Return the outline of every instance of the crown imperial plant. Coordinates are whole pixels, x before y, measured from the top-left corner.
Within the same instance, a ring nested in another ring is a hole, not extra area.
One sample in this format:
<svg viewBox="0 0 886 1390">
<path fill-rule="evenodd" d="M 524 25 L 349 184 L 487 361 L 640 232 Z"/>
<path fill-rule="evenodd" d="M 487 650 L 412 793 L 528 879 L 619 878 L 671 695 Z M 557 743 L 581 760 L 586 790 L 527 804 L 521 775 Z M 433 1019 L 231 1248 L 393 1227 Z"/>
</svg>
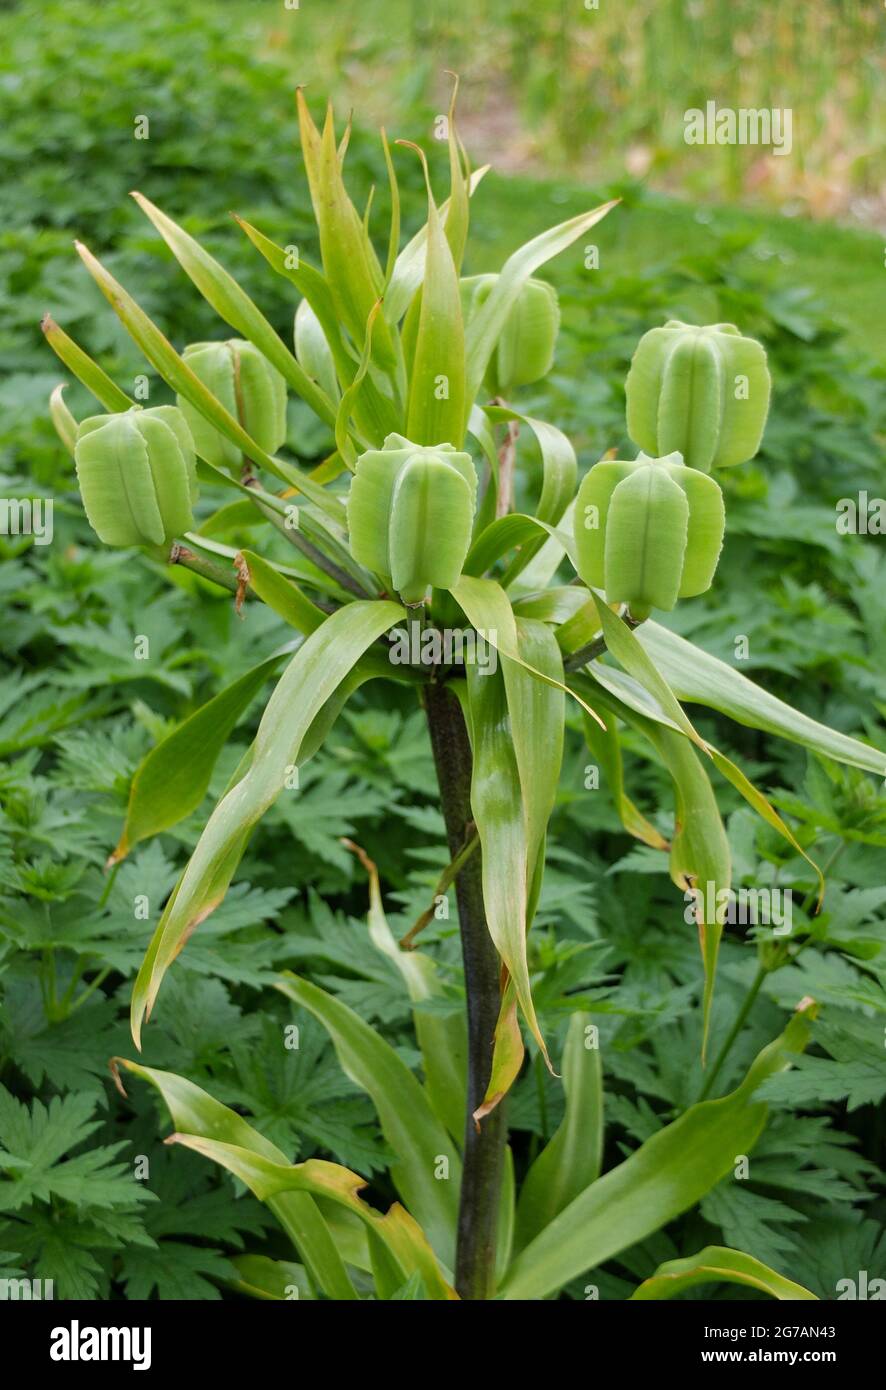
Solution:
<svg viewBox="0 0 886 1390">
<path fill-rule="evenodd" d="M 641 449 L 659 456 L 679 450 L 686 465 L 704 472 L 749 461 L 758 451 L 768 413 L 770 381 L 765 350 L 757 340 L 742 336 L 737 327 L 728 322 L 700 327 L 673 320 L 648 332 L 639 341 L 626 382 L 628 434 Z"/>
<path fill-rule="evenodd" d="M 102 543 L 113 546 L 164 545 L 192 526 L 192 508 L 197 496 L 196 466 L 193 440 L 183 413 L 173 406 L 161 406 L 144 410 L 137 408 L 118 414 L 104 414 L 85 419 L 80 423 L 75 448 L 75 464 L 82 498 L 88 521 Z"/>
<path fill-rule="evenodd" d="M 398 434 L 390 434 L 381 449 L 367 451 L 358 460 L 348 499 L 348 523 L 352 557 L 369 569 L 390 578 L 393 588 L 407 604 L 420 603 L 430 586 L 449 589 L 459 577 L 469 547 L 478 480 L 471 457 L 447 443 L 431 447 L 415 445 Z"/>
<path fill-rule="evenodd" d="M 588 472 L 578 491 L 574 522 L 579 576 L 590 586 L 604 589 L 608 603 L 627 602 L 632 617 L 643 621 L 653 609 L 672 610 L 678 598 L 695 596 L 707 590 L 712 583 L 723 541 L 725 514 L 721 490 L 713 479 L 683 465 L 681 454 L 675 452 L 662 458 L 650 458 L 642 452 L 635 461 L 601 461 Z"/>
<path fill-rule="evenodd" d="M 232 339 L 226 341 L 194 343 L 184 349 L 183 358 L 187 365 L 266 453 L 273 454 L 286 439 L 286 389 L 283 377 L 251 343 L 244 340 Z M 235 469 L 241 466 L 243 453 L 179 393 L 177 402 L 190 427 L 197 452 L 216 467 Z"/>
<path fill-rule="evenodd" d="M 275 981 L 281 993 L 328 1032 L 350 1077 L 371 1096 L 392 1153 L 391 1181 L 403 1203 L 384 1215 L 358 1197 L 359 1175 L 323 1159 L 298 1164 L 190 1080 L 129 1061 L 126 1068 L 159 1087 L 174 1117 L 176 1139 L 226 1167 L 271 1206 L 291 1235 L 312 1293 L 335 1299 L 363 1298 L 367 1281 L 352 1279 L 353 1232 L 328 1219 L 330 1198 L 367 1228 L 375 1298 L 399 1298 L 417 1280 L 427 1298 L 547 1299 L 592 1266 L 638 1244 L 698 1202 L 730 1169 L 763 1124 L 751 1091 L 805 1045 L 804 1008 L 730 1095 L 692 1106 L 598 1181 L 604 1156 L 603 1065 L 587 1011 L 572 1012 L 563 1049 L 564 1121 L 514 1189 L 502 1102 L 524 1067 L 524 1026 L 545 1059 L 562 1001 L 537 1014 L 532 924 L 543 886 L 547 829 L 558 799 L 569 695 L 584 710 L 587 747 L 614 769 L 612 800 L 626 831 L 668 857 L 672 883 L 731 887 L 730 845 L 707 769 L 714 768 L 768 821 L 823 883 L 793 831 L 737 766 L 699 735 L 668 681 L 691 668 L 693 700 L 771 731 L 773 701 L 743 676 L 735 708 L 722 702 L 737 673 L 653 621 L 636 634 L 632 624 L 710 586 L 723 539 L 723 496 L 705 470 L 751 457 L 760 439 L 769 391 L 763 349 L 726 324 L 700 330 L 676 322 L 643 337 L 628 382 L 629 429 L 645 452 L 633 461 L 598 462 L 577 489 L 573 442 L 552 422 L 518 412 L 506 398 L 549 370 L 559 321 L 555 292 L 533 274 L 573 245 L 614 208 L 609 202 L 541 232 L 511 255 L 498 275 L 460 281 L 473 199 L 485 170 L 471 170 L 450 110 L 448 197 L 438 205 L 427 168 L 427 222 L 402 247 L 395 155 L 382 136 L 392 207 L 384 251 L 344 185 L 347 137 L 337 138 L 331 108 L 319 130 L 300 91 L 298 116 L 321 261 L 288 252 L 240 216 L 236 224 L 301 307 L 291 350 L 239 284 L 193 237 L 140 194 L 136 201 L 234 339 L 190 346 L 182 357 L 123 285 L 80 243 L 81 259 L 157 374 L 182 404 L 143 411 L 48 315 L 43 330 L 56 353 L 110 414 L 77 425 L 56 388 L 50 406 L 56 429 L 75 457 L 88 517 L 104 542 L 138 547 L 231 593 L 246 622 L 243 647 L 267 637 L 272 653 L 205 703 L 149 751 L 134 779 L 125 823 L 112 861 L 199 809 L 226 737 L 272 671 L 277 673 L 250 750 L 215 806 L 157 922 L 132 991 L 132 1034 L 137 1047 L 167 973 L 194 932 L 224 899 L 255 826 L 291 785 L 290 774 L 315 753 L 348 699 L 368 680 L 425 711 L 448 857 L 433 902 L 455 881 L 467 1009 L 451 1008 L 450 961 L 407 949 L 433 918 L 425 909 L 398 946 L 387 922 L 376 866 L 359 850 L 370 880 L 369 939 L 399 974 L 411 1003 L 423 1077 L 341 997 L 288 973 Z M 670 843 L 621 790 L 621 726 L 670 771 L 675 821 Z M 884 755 L 779 704 L 779 726 L 789 737 L 886 777 Z M 466 639 L 450 656 L 391 662 L 390 637 L 408 615 L 404 605 L 422 605 L 421 632 Z M 324 425 L 336 447 L 308 468 L 284 437 L 287 389 Z M 698 919 L 700 1035 L 708 1037 L 721 924 Z M 248 507 L 256 541 L 244 551 L 222 543 L 211 523 Z M 785 1297 L 810 1296 L 756 1263 L 749 1277 Z M 205 485 L 200 529 L 192 529 L 196 451 Z M 716 1268 L 748 1271 L 742 1252 L 717 1251 Z M 472 656 L 482 635 L 502 660 L 482 667 Z M 528 436 L 542 476 L 522 476 Z M 280 645 L 274 621 L 297 630 L 299 641 Z M 636 1296 L 656 1297 L 654 1277 Z M 286 525 L 295 495 L 299 525 Z"/>
<path fill-rule="evenodd" d="M 553 286 L 537 278 L 529 278 L 508 311 L 501 333 L 486 372 L 485 385 L 493 396 L 509 396 L 516 388 L 537 382 L 548 373 L 552 365 L 560 321 L 559 301 Z M 489 297 L 500 281 L 500 276 L 495 273 L 462 278 L 460 283 L 463 311 L 468 322 Z"/>
</svg>

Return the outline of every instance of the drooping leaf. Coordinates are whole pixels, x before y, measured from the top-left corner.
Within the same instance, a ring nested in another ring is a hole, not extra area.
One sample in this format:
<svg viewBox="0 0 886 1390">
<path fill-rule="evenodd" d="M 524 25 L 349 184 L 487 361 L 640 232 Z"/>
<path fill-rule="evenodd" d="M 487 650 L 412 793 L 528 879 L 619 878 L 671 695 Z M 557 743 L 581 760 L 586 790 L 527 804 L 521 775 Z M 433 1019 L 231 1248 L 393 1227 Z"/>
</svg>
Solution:
<svg viewBox="0 0 886 1390">
<path fill-rule="evenodd" d="M 536 669 L 522 657 L 519 648 L 516 624 L 512 607 L 504 591 L 495 580 L 477 578 L 463 574 L 451 592 L 475 629 L 483 634 L 499 653 L 530 672 L 536 679 L 571 694 L 592 718 L 599 720 L 599 716 L 582 698 L 557 678 Z"/>
<path fill-rule="evenodd" d="M 824 891 L 824 882 L 820 869 L 801 846 L 788 825 L 778 814 L 765 796 L 728 757 L 701 739 L 667 682 L 633 632 L 618 618 L 595 592 L 593 597 L 609 649 L 627 671 L 660 706 L 665 718 L 673 723 L 682 734 L 708 755 L 723 774 L 749 803 L 806 861 L 815 873 L 818 884 L 820 901 Z M 601 668 L 594 663 L 587 669 L 597 679 L 601 679 Z"/>
<path fill-rule="evenodd" d="M 364 1180 L 343 1166 L 323 1160 L 309 1159 L 299 1164 L 281 1164 L 251 1149 L 182 1132 L 173 1136 L 174 1140 L 222 1165 L 247 1185 L 262 1202 L 292 1192 L 306 1193 L 339 1203 L 366 1223 L 371 1245 L 381 1247 L 385 1257 L 383 1268 L 387 1283 L 379 1289 L 380 1297 L 390 1297 L 391 1263 L 396 1268 L 398 1286 L 417 1271 L 434 1299 L 449 1300 L 458 1297 L 444 1277 L 431 1248 L 420 1227 L 404 1208 L 395 1203 L 384 1217 L 355 1194 L 365 1185 Z"/>
<path fill-rule="evenodd" d="M 818 722 L 765 691 L 737 670 L 690 642 L 653 621 L 647 621 L 637 630 L 636 637 L 680 699 L 714 708 L 740 723 L 790 740 L 852 766 L 886 778 L 886 753 Z"/>
<path fill-rule="evenodd" d="M 297 764 L 302 743 L 314 719 L 371 643 L 406 613 L 397 603 L 383 602 L 355 602 L 336 612 L 301 645 L 271 696 L 258 729 L 252 759 L 244 776 L 223 798 L 211 816 L 186 869 L 166 907 L 145 956 L 133 990 L 131 1017 L 133 1037 L 139 1047 L 141 1024 L 157 996 L 164 974 L 190 935 L 224 897 L 253 828 L 284 787 L 289 769 Z"/>
<path fill-rule="evenodd" d="M 455 1241 L 461 1162 L 457 1149 L 434 1112 L 422 1087 L 388 1042 L 341 1001 L 307 981 L 286 972 L 277 986 L 283 994 L 312 1013 L 330 1034 L 343 1070 L 373 1101 L 383 1133 L 395 1156 L 390 1172 L 399 1193 L 446 1267 L 454 1268 Z"/>
<path fill-rule="evenodd" d="M 722 1282 L 744 1285 L 761 1291 L 780 1301 L 816 1301 L 816 1295 L 743 1252 L 723 1247 L 709 1246 L 692 1256 L 665 1262 L 630 1295 L 633 1301 L 663 1300 L 677 1296 L 685 1290 L 703 1284 Z"/>
<path fill-rule="evenodd" d="M 613 803 L 624 828 L 632 835 L 655 849 L 665 850 L 669 848 L 668 842 L 655 827 L 644 817 L 625 791 L 621 747 L 617 718 L 611 711 L 601 710 L 600 715 L 605 727 L 602 731 L 598 724 L 583 715 L 584 734 L 589 749 L 600 762 Z"/>
<path fill-rule="evenodd" d="M 286 1164 L 286 1156 L 235 1112 L 183 1077 L 117 1057 L 116 1064 L 153 1085 L 160 1093 L 177 1130 L 193 1136 L 229 1143 L 278 1164 Z M 327 1226 L 312 1197 L 306 1191 L 274 1194 L 268 1205 L 289 1235 L 317 1287 L 331 1298 L 352 1300 L 358 1297 Z"/>
<path fill-rule="evenodd" d="M 672 843 L 654 847 L 670 849 L 670 873 L 672 881 L 686 895 L 695 894 L 693 912 L 697 924 L 705 974 L 705 985 L 703 1001 L 702 1054 L 704 1058 L 710 1023 L 716 965 L 722 928 L 718 907 L 731 886 L 731 858 L 729 844 L 710 781 L 695 749 L 679 731 L 641 715 L 607 693 L 618 715 L 640 730 L 652 744 L 671 776 L 675 794 L 675 828 Z M 712 922 L 707 920 L 709 903 L 717 906 Z M 575 677 L 578 687 L 584 688 L 587 678 Z"/>
<path fill-rule="evenodd" d="M 426 1091 L 434 1111 L 457 1142 L 461 1142 L 465 1120 L 467 1040 L 464 1016 L 460 1013 L 441 1013 L 421 1007 L 422 1003 L 442 994 L 436 964 L 431 957 L 419 951 L 402 949 L 395 939 L 384 912 L 377 867 L 359 847 L 353 845 L 369 877 L 370 904 L 368 915 L 369 937 L 377 950 L 393 963 L 401 975 L 414 1008 L 413 1020 L 422 1057 Z"/>
<path fill-rule="evenodd" d="M 109 865 L 121 861 L 138 842 L 176 824 L 198 807 L 206 792 L 217 759 L 239 719 L 280 661 L 280 654 L 275 654 L 249 671 L 209 700 L 174 729 L 143 758 L 133 777 L 125 823 L 118 843 L 109 860 Z"/>
</svg>

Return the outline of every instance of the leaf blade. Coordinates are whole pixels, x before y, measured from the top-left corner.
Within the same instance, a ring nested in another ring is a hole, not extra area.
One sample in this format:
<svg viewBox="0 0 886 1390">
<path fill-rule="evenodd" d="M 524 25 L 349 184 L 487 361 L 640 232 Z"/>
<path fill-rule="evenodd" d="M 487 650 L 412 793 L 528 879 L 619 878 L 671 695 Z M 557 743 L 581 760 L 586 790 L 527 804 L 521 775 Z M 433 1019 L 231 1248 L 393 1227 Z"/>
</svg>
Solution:
<svg viewBox="0 0 886 1390">
<path fill-rule="evenodd" d="M 277 986 L 281 993 L 309 1011 L 330 1034 L 342 1068 L 353 1081 L 370 1095 L 379 1117 L 382 1132 L 398 1158 L 391 1170 L 396 1187 L 447 1268 L 453 1268 L 461 1162 L 454 1144 L 431 1109 L 430 1104 L 415 1076 L 385 1040 L 341 1001 L 311 983 L 287 972 Z M 440 1157 L 448 1160 L 448 1178 L 437 1180 L 434 1172 Z"/>
<path fill-rule="evenodd" d="M 150 1011 L 166 972 L 192 932 L 223 899 L 254 825 L 283 789 L 288 768 L 296 763 L 301 745 L 315 718 L 373 641 L 406 614 L 400 605 L 386 601 L 357 601 L 336 612 L 301 645 L 275 688 L 260 723 L 251 764 L 242 779 L 226 793 L 211 816 L 188 865 L 164 911 L 139 970 L 132 996 L 131 1025 L 135 1044 L 139 1047 L 142 1021 Z"/>
</svg>

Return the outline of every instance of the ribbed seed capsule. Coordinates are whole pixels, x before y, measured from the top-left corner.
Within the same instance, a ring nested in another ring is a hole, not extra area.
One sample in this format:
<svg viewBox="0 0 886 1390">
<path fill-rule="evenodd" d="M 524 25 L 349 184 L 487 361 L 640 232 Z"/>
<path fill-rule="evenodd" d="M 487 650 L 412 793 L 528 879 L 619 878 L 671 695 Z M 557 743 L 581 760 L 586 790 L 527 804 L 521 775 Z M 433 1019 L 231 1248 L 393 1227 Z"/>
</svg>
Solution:
<svg viewBox="0 0 886 1390">
<path fill-rule="evenodd" d="M 518 387 L 531 384 L 543 378 L 551 368 L 560 322 L 559 302 L 553 285 L 532 277 L 524 284 L 516 301 L 510 309 L 486 373 L 485 384 L 491 395 L 507 397 Z M 462 305 L 466 324 L 486 300 L 499 278 L 495 273 L 461 279 Z"/>
<path fill-rule="evenodd" d="M 185 348 L 183 358 L 194 373 L 265 452 L 273 454 L 286 439 L 286 389 L 283 377 L 250 342 L 242 340 L 230 340 L 223 342 L 195 343 Z M 177 402 L 190 427 L 197 453 L 217 467 L 238 470 L 244 461 L 241 451 L 209 423 L 201 413 L 182 397 L 178 395 Z"/>
<path fill-rule="evenodd" d="M 420 604 L 429 586 L 449 588 L 458 580 L 470 544 L 477 485 L 476 471 L 471 457 L 447 443 L 431 447 L 417 446 L 396 433 L 386 437 L 382 449 L 368 451 L 358 459 L 348 501 L 348 520 L 351 551 L 355 561 L 390 579 L 393 588 L 407 604 Z"/>
<path fill-rule="evenodd" d="M 727 323 L 698 327 L 674 320 L 645 334 L 637 347 L 626 382 L 628 434 L 643 449 L 658 456 L 679 450 L 686 465 L 704 471 L 743 463 L 757 454 L 769 408 L 770 382 L 765 350 L 759 342 L 742 336 L 734 325 Z"/>
<path fill-rule="evenodd" d="M 636 461 L 603 461 L 594 466 L 582 481 L 576 501 L 574 526 L 579 576 L 590 586 L 604 590 L 608 603 L 626 602 L 634 619 L 645 619 L 653 608 L 671 611 L 678 598 L 694 596 L 710 588 L 719 558 L 725 526 L 725 514 L 721 490 L 713 479 L 683 465 L 680 453 L 652 459 L 641 452 Z"/>
<path fill-rule="evenodd" d="M 112 546 L 164 545 L 193 527 L 192 508 L 197 496 L 196 464 L 192 436 L 182 413 L 171 405 L 87 418 L 80 424 L 75 449 L 76 470 L 87 519 L 101 541 Z"/>
</svg>

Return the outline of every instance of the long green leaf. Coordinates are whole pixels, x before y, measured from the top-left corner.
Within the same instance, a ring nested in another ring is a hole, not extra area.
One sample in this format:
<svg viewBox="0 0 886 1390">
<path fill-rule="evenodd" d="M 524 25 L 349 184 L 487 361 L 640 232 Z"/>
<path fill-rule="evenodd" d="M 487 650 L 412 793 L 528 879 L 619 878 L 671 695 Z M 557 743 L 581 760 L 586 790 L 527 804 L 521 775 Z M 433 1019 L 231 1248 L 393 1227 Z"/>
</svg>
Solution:
<svg viewBox="0 0 886 1390">
<path fill-rule="evenodd" d="M 338 521 L 342 512 L 342 503 L 296 468 L 268 454 L 260 447 L 199 379 L 145 312 L 83 244 L 76 242 L 75 246 L 82 260 L 134 341 L 167 384 L 191 404 L 250 460 L 301 491 L 319 507 Z"/>
<path fill-rule="evenodd" d="M 47 314 L 42 320 L 41 327 L 47 341 L 61 361 L 67 366 L 72 373 L 108 411 L 116 412 L 128 411 L 134 402 L 123 392 L 94 360 Z"/>
<path fill-rule="evenodd" d="M 497 651 L 531 673 L 536 679 L 571 694 L 590 716 L 599 721 L 599 717 L 583 698 L 556 677 L 536 669 L 524 659 L 519 650 L 516 623 L 510 601 L 501 586 L 495 580 L 478 578 L 463 574 L 450 592 L 476 630 L 485 634 L 486 638 Z"/>
<path fill-rule="evenodd" d="M 539 863 L 543 868 L 543 849 L 548 822 L 554 806 L 562 763 L 565 711 L 564 674 L 559 649 L 552 631 L 545 623 L 522 618 L 515 620 L 518 650 L 523 664 L 518 664 L 505 655 L 502 660 L 511 734 L 520 778 L 527 841 L 528 883 L 536 879 Z M 546 683 L 536 678 L 534 671 L 550 678 Z"/>
<path fill-rule="evenodd" d="M 280 373 L 312 410 L 331 427 L 335 423 L 335 407 L 324 391 L 310 378 L 261 312 L 228 272 L 188 233 L 140 193 L 134 192 L 132 196 L 163 238 L 178 262 L 216 313 L 238 333 L 251 342 Z"/>
<path fill-rule="evenodd" d="M 400 605 L 386 601 L 353 603 L 331 615 L 299 648 L 271 696 L 258 729 L 252 759 L 246 774 L 223 798 L 211 816 L 186 869 L 164 911 L 140 969 L 133 992 L 131 1014 L 132 1037 L 139 1048 L 142 1021 L 154 1003 L 164 975 L 194 929 L 216 908 L 226 893 L 254 825 L 284 788 L 289 768 L 298 762 L 302 743 L 314 719 L 373 641 L 406 614 Z"/>
<path fill-rule="evenodd" d="M 377 950 L 394 964 L 403 980 L 413 1007 L 413 1020 L 422 1059 L 427 1094 L 434 1111 L 457 1141 L 461 1143 L 465 1120 L 467 1058 L 467 1036 L 463 1013 L 441 1013 L 421 1007 L 422 1003 L 442 994 L 436 963 L 431 957 L 419 951 L 402 949 L 392 933 L 384 910 L 377 867 L 361 848 L 347 841 L 347 845 L 357 853 L 369 877 L 370 904 L 367 921 L 370 939 Z"/>
<path fill-rule="evenodd" d="M 398 256 L 385 298 L 385 316 L 389 324 L 393 325 L 399 322 L 409 307 L 424 278 L 428 228 L 426 223 L 404 248 Z M 491 166 L 486 165 L 475 171 L 469 180 L 469 193 L 472 195 Z M 440 207 L 439 212 L 444 225 L 448 222 L 451 203 L 448 198 Z"/>
<path fill-rule="evenodd" d="M 464 329 L 457 272 L 451 249 L 443 230 L 428 179 L 428 231 L 425 276 L 421 290 L 421 302 L 415 348 L 410 370 L 407 427 L 407 437 L 418 444 L 433 445 L 450 442 L 459 450 L 462 446 L 466 422 Z"/>
<path fill-rule="evenodd" d="M 630 1297 L 634 1301 L 665 1300 L 676 1296 L 688 1289 L 703 1284 L 722 1282 L 737 1284 L 757 1289 L 780 1301 L 816 1301 L 816 1296 L 811 1291 L 779 1274 L 755 1258 L 743 1252 L 723 1247 L 709 1246 L 692 1256 L 662 1263 L 652 1276 L 643 1282 Z"/>
<path fill-rule="evenodd" d="M 153 1085 L 161 1094 L 177 1130 L 196 1136 L 234 1144 L 276 1163 L 286 1164 L 286 1156 L 235 1112 L 186 1079 L 170 1072 L 154 1069 L 124 1058 L 116 1058 L 114 1063 Z M 268 1205 L 289 1235 L 304 1262 L 315 1285 L 329 1298 L 351 1300 L 358 1297 L 329 1229 L 313 1198 L 306 1192 L 288 1192 L 273 1196 Z"/>
<path fill-rule="evenodd" d="M 764 795 L 727 756 L 701 739 L 667 682 L 634 633 L 613 613 L 595 592 L 593 597 L 609 649 L 624 667 L 660 705 L 666 717 L 676 725 L 680 732 L 708 755 L 723 774 L 749 803 L 806 861 L 815 873 L 818 883 L 820 901 L 824 891 L 824 882 L 820 869 L 801 846 L 788 825 L 778 814 Z M 599 676 L 593 664 L 589 669 L 593 675 Z"/>
<path fill-rule="evenodd" d="M 354 1083 L 369 1094 L 377 1111 L 382 1131 L 395 1156 L 391 1169 L 392 1179 L 409 1210 L 418 1221 L 445 1267 L 453 1269 L 461 1166 L 459 1154 L 414 1075 L 385 1039 L 338 999 L 314 985 L 287 972 L 277 986 L 282 993 L 314 1015 L 331 1036 L 341 1067 Z"/>
<path fill-rule="evenodd" d="M 741 724 L 783 737 L 846 764 L 886 777 L 886 753 L 821 724 L 762 689 L 736 669 L 654 621 L 647 621 L 636 631 L 636 637 L 680 699 L 714 708 Z"/>
<path fill-rule="evenodd" d="M 536 237 L 517 250 L 506 262 L 488 297 L 471 320 L 466 332 L 467 374 L 467 400 L 472 403 L 479 390 L 485 372 L 510 310 L 523 286 L 542 265 L 564 250 L 608 214 L 617 203 L 616 199 L 558 225 Z"/>
<path fill-rule="evenodd" d="M 601 710 L 600 714 L 605 726 L 603 730 L 584 714 L 583 719 L 585 738 L 589 748 L 602 767 L 609 792 L 624 829 L 651 847 L 661 850 L 668 850 L 668 842 L 655 827 L 642 814 L 625 791 L 620 738 L 617 719 L 613 711 Z"/>
<path fill-rule="evenodd" d="M 444 1277 L 423 1232 L 408 1212 L 395 1203 L 384 1217 L 355 1194 L 366 1184 L 362 1178 L 340 1165 L 313 1158 L 299 1164 L 280 1164 L 248 1148 L 189 1134 L 175 1134 L 172 1139 L 222 1165 L 248 1186 L 260 1200 L 268 1202 L 278 1196 L 295 1192 L 321 1196 L 338 1203 L 359 1217 L 366 1225 L 372 1247 L 381 1247 L 384 1282 L 380 1288 L 378 1269 L 373 1261 L 379 1295 L 385 1299 L 414 1273 L 420 1277 L 432 1299 L 449 1300 L 458 1297 Z"/>
<path fill-rule="evenodd" d="M 565 1115 L 560 1127 L 529 1169 L 521 1189 L 517 1210 L 516 1249 L 522 1249 L 567 1206 L 599 1176 L 602 1160 L 603 1134 L 603 1095 L 601 1057 L 599 1046 L 587 1047 L 587 1030 L 591 1015 L 578 1011 L 570 1019 L 563 1056 L 562 1073 L 566 1099 Z"/>
<path fill-rule="evenodd" d="M 526 940 L 542 880 L 546 830 L 556 795 L 563 750 L 564 703 L 561 660 L 555 637 L 546 624 L 520 619 L 515 625 L 517 649 L 522 659 L 519 664 L 503 655 L 501 676 L 468 668 L 467 681 L 474 761 L 470 803 L 482 846 L 483 894 L 490 934 L 508 970 L 518 1004 L 546 1059 L 547 1053 L 532 1003 Z M 511 995 L 506 991 L 497 1028 L 490 1083 L 476 1118 L 486 1114 L 499 1102 L 515 1078 L 524 1053 Z M 547 684 L 538 679 L 533 671 L 551 678 Z"/>
<path fill-rule="evenodd" d="M 470 214 L 470 172 L 465 154 L 458 135 L 456 120 L 456 107 L 459 83 L 458 75 L 454 75 L 454 81 L 448 116 L 449 129 L 448 140 L 450 175 L 450 193 L 445 220 L 446 237 L 449 244 L 457 273 L 460 273 L 467 240 Z"/>
<path fill-rule="evenodd" d="M 118 843 L 109 860 L 110 865 L 122 860 L 138 842 L 176 824 L 198 807 L 207 791 L 213 769 L 220 753 L 237 722 L 280 661 L 281 654 L 277 653 L 250 670 L 195 711 L 147 753 L 137 768 L 132 781 L 125 823 Z"/>
<path fill-rule="evenodd" d="M 249 571 L 251 584 L 258 596 L 281 617 L 300 632 L 309 635 L 325 622 L 327 615 L 303 593 L 294 581 L 283 576 L 265 559 L 251 551 L 245 550 L 241 553 Z"/>
<path fill-rule="evenodd" d="M 314 1295 L 304 1269 L 301 1265 L 288 1261 L 275 1260 L 263 1255 L 249 1254 L 231 1257 L 230 1261 L 236 1272 L 236 1277 L 230 1281 L 230 1285 L 236 1292 L 267 1301 L 313 1300 Z"/>
<path fill-rule="evenodd" d="M 526 817 L 524 813 L 519 770 L 508 723 L 507 694 L 502 671 L 480 674 L 474 665 L 466 669 L 473 762 L 471 789 L 471 811 L 481 843 L 483 898 L 488 928 L 496 948 L 508 970 L 516 998 L 505 996 L 496 1036 L 491 1080 L 478 1119 L 498 1103 L 514 1080 L 524 1053 L 515 1009 L 517 1001 L 542 1051 L 546 1053 L 532 998 L 526 948 L 529 866 Z"/>
<path fill-rule="evenodd" d="M 543 1299 L 585 1271 L 597 1267 L 658 1230 L 693 1205 L 733 1169 L 736 1155 L 748 1153 L 765 1125 L 768 1107 L 752 1099 L 762 1081 L 791 1065 L 791 1058 L 805 1047 L 809 1031 L 805 1016 L 797 1013 L 779 1038 L 760 1053 L 739 1088 L 724 1098 L 694 1105 L 675 1121 L 658 1132 L 626 1160 L 587 1187 L 515 1258 L 499 1294 L 507 1299 Z"/>
<path fill-rule="evenodd" d="M 717 915 L 709 922 L 705 920 L 706 903 L 721 903 L 719 894 L 731 888 L 731 856 L 728 840 L 710 780 L 692 744 L 678 731 L 639 714 L 607 692 L 607 697 L 620 717 L 640 730 L 653 746 L 671 775 L 675 793 L 675 830 L 672 843 L 656 846 L 670 849 L 670 872 L 672 880 L 683 893 L 696 892 L 695 911 L 705 975 L 703 1003 L 702 1054 L 704 1058 L 710 1025 L 715 975 L 722 924 Z M 582 689 L 588 684 L 586 678 L 575 677 L 576 684 Z M 596 732 L 589 731 L 589 743 Z M 719 755 L 713 750 L 715 760 Z"/>
</svg>

